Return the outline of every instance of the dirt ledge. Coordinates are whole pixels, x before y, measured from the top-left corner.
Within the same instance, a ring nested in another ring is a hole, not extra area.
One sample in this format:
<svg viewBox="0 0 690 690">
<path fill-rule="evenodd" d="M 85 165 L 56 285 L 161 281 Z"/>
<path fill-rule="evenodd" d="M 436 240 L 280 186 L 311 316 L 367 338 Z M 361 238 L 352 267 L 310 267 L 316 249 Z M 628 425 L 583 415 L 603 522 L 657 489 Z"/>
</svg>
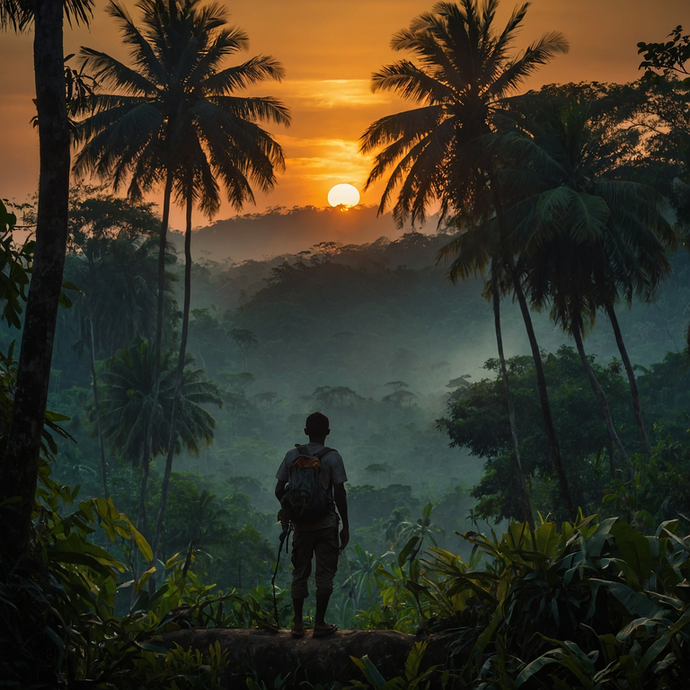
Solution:
<svg viewBox="0 0 690 690">
<path fill-rule="evenodd" d="M 417 637 L 391 631 L 339 631 L 326 637 L 313 639 L 309 630 L 303 639 L 293 639 L 287 629 L 277 633 L 256 629 L 207 628 L 182 630 L 163 635 L 163 643 L 170 648 L 175 642 L 186 649 L 191 647 L 204 651 L 217 640 L 230 657 L 227 671 L 222 680 L 223 687 L 229 690 L 246 688 L 246 677 L 256 672 L 259 681 L 263 681 L 270 689 L 277 677 L 291 676 L 287 687 L 297 687 L 305 680 L 312 684 L 329 684 L 335 681 L 345 684 L 352 680 L 364 681 L 362 674 L 350 657 L 360 658 L 367 655 L 386 679 L 403 674 L 405 660 Z M 432 638 L 422 663 L 422 669 L 443 662 L 445 651 L 441 642 Z"/>
</svg>

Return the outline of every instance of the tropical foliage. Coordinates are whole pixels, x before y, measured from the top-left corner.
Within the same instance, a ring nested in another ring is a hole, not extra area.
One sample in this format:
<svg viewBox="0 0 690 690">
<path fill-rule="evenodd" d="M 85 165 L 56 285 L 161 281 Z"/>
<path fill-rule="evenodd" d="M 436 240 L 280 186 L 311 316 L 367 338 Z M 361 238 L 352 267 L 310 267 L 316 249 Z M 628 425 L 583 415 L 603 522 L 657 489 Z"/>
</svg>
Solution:
<svg viewBox="0 0 690 690">
<path fill-rule="evenodd" d="M 558 527 L 554 522 L 544 522 L 531 534 L 527 524 L 513 523 L 503 536 L 467 532 L 462 538 L 475 546 L 469 564 L 450 552 L 432 548 L 420 564 L 410 564 L 409 575 L 395 568 L 387 573 L 397 590 L 395 600 L 413 593 L 421 617 L 430 620 L 432 630 L 445 631 L 457 680 L 465 687 L 630 687 L 631 678 L 638 688 L 682 687 L 686 666 L 688 603 L 683 585 L 688 561 L 688 547 L 677 520 L 664 522 L 650 535 L 643 534 L 618 517 L 599 521 L 591 517 Z M 396 620 L 397 629 L 411 629 L 403 617 Z"/>
<path fill-rule="evenodd" d="M 674 250 L 687 225 L 688 91 L 671 73 L 686 74 L 688 40 L 679 26 L 665 44 L 639 44 L 648 78 L 635 85 L 567 85 L 514 96 L 525 78 L 567 46 L 560 33 L 547 34 L 519 54 L 511 51 L 528 6 L 517 7 L 502 30 L 496 29 L 496 1 L 440 3 L 393 38 L 393 48 L 412 55 L 377 72 L 372 88 L 400 94 L 416 107 L 375 121 L 362 138 L 363 151 L 376 154 L 369 184 L 388 176 L 379 209 L 392 207 L 396 221 L 422 221 L 434 201 L 446 226 L 435 236 L 413 232 L 360 247 L 323 242 L 298 254 L 237 265 L 191 262 L 192 209 L 213 215 L 224 190 L 236 208 L 274 186 L 284 153 L 262 124 L 289 124 L 289 112 L 279 100 L 239 95 L 245 87 L 284 76 L 279 62 L 263 55 L 226 68 L 225 59 L 248 45 L 219 5 L 190 0 L 142 0 L 140 25 L 115 1 L 108 8 L 122 30 L 133 67 L 94 49 L 82 49 L 82 72 L 65 69 L 61 54 L 61 3 L 47 2 L 36 18 L 37 82 L 50 87 L 37 101 L 43 174 L 55 174 L 39 194 L 35 240 L 16 243 L 17 217 L 0 202 L 0 353 L 0 436 L 3 519 L 10 519 L 0 555 L 0 677 L 8 687 L 218 687 L 228 659 L 218 643 L 203 652 L 165 646 L 160 635 L 184 627 L 275 627 L 289 615 L 289 569 L 273 562 L 277 530 L 272 482 L 278 460 L 315 406 L 329 412 L 335 444 L 347 459 L 353 547 L 343 555 L 329 612 L 342 627 L 398 631 L 421 636 L 398 676 L 386 680 L 368 657 L 353 660 L 360 677 L 341 681 L 357 688 L 681 688 L 688 684 L 690 460 L 687 352 L 677 346 L 690 299 L 690 259 Z M 75 169 L 95 173 L 114 189 L 127 187 L 128 201 L 82 185 L 67 203 L 68 130 L 81 148 Z M 170 204 L 185 208 L 184 268 L 168 239 Z M 23 3 L 0 2 L 0 27 L 24 28 L 33 15 Z M 493 328 L 499 357 L 485 362 L 487 377 L 472 379 Z M 504 354 L 504 333 L 518 353 L 528 346 L 516 338 L 522 318 L 533 357 Z M 163 186 L 162 219 L 140 196 Z M 66 17 L 88 20 L 90 4 L 68 2 Z M 449 259 L 447 276 L 466 285 L 448 286 L 433 259 Z M 299 682 L 296 668 L 275 680 L 274 688 Z M 269 681 L 250 668 L 246 683 L 252 690 Z M 14 336 L 22 329 L 26 344 L 17 363 Z M 430 666 L 424 659 L 432 648 L 443 653 Z M 484 297 L 492 300 L 493 324 L 488 322 Z M 612 332 L 594 323 L 605 312 Z M 678 213 L 673 230 L 665 203 Z M 45 312 L 34 296 L 48 294 Z"/>
</svg>

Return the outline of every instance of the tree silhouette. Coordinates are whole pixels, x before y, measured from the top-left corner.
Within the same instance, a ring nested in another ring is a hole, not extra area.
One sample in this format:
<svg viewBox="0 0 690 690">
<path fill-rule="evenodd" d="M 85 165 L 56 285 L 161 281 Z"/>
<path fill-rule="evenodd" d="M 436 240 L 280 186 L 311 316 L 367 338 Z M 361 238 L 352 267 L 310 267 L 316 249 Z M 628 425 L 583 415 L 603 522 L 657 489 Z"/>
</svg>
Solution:
<svg viewBox="0 0 690 690">
<path fill-rule="evenodd" d="M 552 319 L 574 336 L 578 351 L 599 401 L 611 437 L 631 472 L 632 467 L 616 433 L 605 396 L 584 353 L 583 339 L 593 324 L 598 309 L 604 308 L 611 321 L 630 384 L 634 412 L 643 451 L 649 455 L 649 447 L 633 370 L 618 325 L 614 305 L 620 298 L 630 302 L 635 294 L 648 301 L 670 268 L 665 250 L 675 248 L 675 236 L 661 212 L 663 201 L 658 193 L 646 185 L 622 179 L 628 157 L 636 155 L 637 138 L 623 123 L 626 113 L 616 113 L 609 96 L 588 89 L 566 88 L 559 90 L 547 88 L 542 93 L 523 97 L 519 106 L 530 141 L 516 140 L 518 149 L 526 143 L 525 156 L 532 161 L 524 163 L 530 172 L 531 192 L 522 179 L 519 185 L 521 198 L 507 215 L 516 232 L 516 243 L 524 247 L 521 270 L 525 271 L 525 288 L 537 309 L 550 302 Z"/>
<path fill-rule="evenodd" d="M 140 470 L 142 479 L 137 521 L 142 527 L 146 525 L 145 502 L 150 458 L 161 454 L 167 450 L 170 437 L 171 413 L 175 387 L 176 372 L 171 351 L 165 352 L 161 364 L 161 375 L 158 398 L 154 398 L 155 380 L 155 352 L 148 341 L 140 341 L 116 353 L 107 363 L 101 378 L 103 382 L 101 399 L 103 433 L 112 448 Z M 209 444 L 213 438 L 214 418 L 202 405 L 223 405 L 217 386 L 206 379 L 201 369 L 185 368 L 179 404 L 179 431 L 173 452 L 179 453 L 182 447 L 197 455 L 201 444 Z M 154 421 L 151 435 L 147 433 L 148 421 L 152 417 Z M 188 368 L 193 362 L 193 358 L 188 357 Z"/>
<path fill-rule="evenodd" d="M 228 335 L 235 343 L 244 357 L 244 366 L 245 372 L 248 368 L 248 357 L 249 351 L 258 345 L 258 336 L 248 329 L 234 328 L 229 331 Z"/>
<path fill-rule="evenodd" d="M 379 209 L 385 211 L 397 191 L 393 215 L 400 224 L 409 216 L 413 221 L 424 220 L 427 207 L 437 199 L 441 205 L 441 215 L 460 214 L 463 218 L 488 216 L 500 212 L 500 197 L 494 178 L 494 161 L 482 142 L 491 132 L 495 116 L 504 106 L 504 99 L 528 76 L 557 53 L 568 49 L 561 34 L 551 33 L 538 40 L 517 57 L 510 56 L 509 51 L 529 5 L 516 6 L 503 31 L 493 28 L 498 1 L 489 0 L 481 5 L 475 0 L 464 0 L 459 4 L 445 2 L 436 4 L 432 12 L 417 17 L 407 29 L 396 34 L 392 41 L 392 49 L 412 52 L 421 65 L 403 59 L 374 74 L 372 89 L 393 91 L 404 98 L 423 104 L 419 108 L 385 117 L 373 123 L 361 138 L 361 149 L 365 154 L 380 148 L 366 186 L 389 174 Z M 568 511 L 575 516 L 551 416 L 543 370 L 539 382 L 543 410 L 555 466 Z M 505 232 L 501 230 L 499 237 L 484 253 L 493 259 L 492 275 L 497 277 L 496 263 L 511 262 L 512 252 Z M 512 407 L 501 337 L 498 291 L 493 289 L 497 343 L 503 368 L 507 399 Z M 516 286 L 535 361 L 541 358 L 529 315 L 522 295 Z M 519 450 L 513 412 L 511 416 L 516 461 L 521 475 Z M 533 524 L 523 477 L 525 518 Z M 453 242 L 444 253 L 449 257 L 461 247 Z"/>
<path fill-rule="evenodd" d="M 63 40 L 63 13 L 70 23 L 87 23 L 92 13 L 92 0 L 37 0 L 33 2 L 18 0 L 0 0 L 0 29 L 25 30 L 34 22 L 34 68 L 40 161 L 36 239 L 31 282 L 28 293 L 13 405 L 12 419 L 0 469 L 0 499 L 4 536 L 0 548 L 0 555 L 17 556 L 25 553 L 29 546 L 41 441 L 50 377 L 50 370 L 66 248 L 70 158 L 70 135 L 67 116 Z"/>
<path fill-rule="evenodd" d="M 397 389 L 392 393 L 383 397 L 381 401 L 387 402 L 399 407 L 410 406 L 414 404 L 413 402 L 417 395 L 409 391 Z"/>
<path fill-rule="evenodd" d="M 237 97 L 233 92 L 269 78 L 281 79 L 284 71 L 272 57 L 258 56 L 238 66 L 223 68 L 224 59 L 247 46 L 247 36 L 241 30 L 227 26 L 227 11 L 216 2 L 202 6 L 199 0 L 142 0 L 142 30 L 135 26 L 123 6 L 111 1 L 108 12 L 119 21 L 136 66 L 134 70 L 100 51 L 82 47 L 82 60 L 97 72 L 98 78 L 115 88 L 116 94 L 100 95 L 89 103 L 97 111 L 81 123 L 79 135 L 86 144 L 76 162 L 76 170 L 93 169 L 102 176 L 112 175 L 115 186 L 126 177 L 130 178 L 129 194 L 135 198 L 162 179 L 166 180 L 159 257 L 164 251 L 171 193 L 186 209 L 185 250 L 185 289 L 177 384 L 178 396 L 186 354 L 191 286 L 191 238 L 193 206 L 197 205 L 210 217 L 220 208 L 220 187 L 227 189 L 229 199 L 238 210 L 246 200 L 253 200 L 252 182 L 266 192 L 275 182 L 274 169 L 283 167 L 282 149 L 256 122 L 267 121 L 289 124 L 289 116 L 284 106 L 273 98 Z M 162 262 L 159 258 L 159 302 L 156 350 L 160 358 L 162 330 Z M 161 504 L 161 519 L 165 506 L 172 455 L 167 458 Z M 171 432 L 174 436 L 177 405 L 173 405 Z M 154 555 L 158 544 L 154 537 Z"/>
<path fill-rule="evenodd" d="M 682 33 L 684 28 L 679 24 L 669 35 L 670 41 L 659 43 L 638 42 L 638 54 L 642 54 L 644 59 L 640 64 L 639 69 L 644 68 L 648 73 L 655 74 L 658 70 L 665 76 L 675 73 L 679 74 L 685 78 L 686 83 L 690 83 L 690 76 L 686 64 L 690 59 L 690 35 Z"/>
<path fill-rule="evenodd" d="M 391 381 L 384 384 L 387 387 L 392 387 L 396 393 L 403 388 L 409 388 L 409 384 L 403 381 Z"/>
</svg>

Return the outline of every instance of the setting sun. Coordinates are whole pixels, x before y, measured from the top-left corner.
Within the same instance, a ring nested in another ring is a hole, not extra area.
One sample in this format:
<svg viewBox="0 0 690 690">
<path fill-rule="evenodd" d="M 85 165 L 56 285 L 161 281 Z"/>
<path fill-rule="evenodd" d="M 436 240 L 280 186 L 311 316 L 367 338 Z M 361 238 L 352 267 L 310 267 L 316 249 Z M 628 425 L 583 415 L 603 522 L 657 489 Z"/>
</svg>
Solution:
<svg viewBox="0 0 690 690">
<path fill-rule="evenodd" d="M 328 194 L 328 202 L 333 207 L 341 205 L 349 207 L 355 206 L 359 203 L 360 195 L 357 189 L 352 184 L 338 184 L 331 188 Z"/>
</svg>

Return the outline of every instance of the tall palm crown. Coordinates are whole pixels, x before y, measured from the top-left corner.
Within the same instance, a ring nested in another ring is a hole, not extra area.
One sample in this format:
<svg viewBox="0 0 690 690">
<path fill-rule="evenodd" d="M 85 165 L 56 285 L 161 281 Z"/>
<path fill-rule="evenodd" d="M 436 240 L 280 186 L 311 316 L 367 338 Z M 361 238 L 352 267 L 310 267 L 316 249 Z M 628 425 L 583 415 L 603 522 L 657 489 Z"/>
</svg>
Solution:
<svg viewBox="0 0 690 690">
<path fill-rule="evenodd" d="M 284 167 L 282 149 L 256 122 L 262 121 L 289 124 L 289 113 L 283 104 L 271 97 L 236 97 L 235 91 L 267 79 L 281 79 L 284 73 L 279 63 L 269 56 L 257 56 L 237 66 L 221 67 L 226 58 L 247 47 L 248 39 L 242 30 L 227 26 L 227 12 L 216 3 L 201 6 L 199 0 L 142 0 L 136 4 L 142 15 L 142 28 L 137 27 L 123 6 L 111 0 L 106 11 L 118 22 L 133 62 L 132 68 L 103 52 L 83 47 L 80 54 L 83 64 L 98 76 L 99 83 L 115 92 L 82 100 L 79 110 L 84 117 L 76 132 L 76 144 L 86 143 L 74 162 L 77 173 L 91 172 L 111 181 L 116 190 L 129 180 L 128 194 L 134 199 L 173 172 L 179 186 L 192 164 L 194 182 L 203 182 L 203 210 L 213 214 L 220 203 L 220 182 L 228 191 L 229 200 L 238 207 L 253 197 L 251 182 L 266 191 L 275 183 L 274 170 Z"/>
<path fill-rule="evenodd" d="M 11 29 L 19 32 L 28 29 L 34 20 L 34 2 L 30 0 L 0 0 L 0 29 Z M 93 12 L 94 0 L 63 0 L 63 15 L 70 25 L 75 24 L 88 24 Z"/>
<path fill-rule="evenodd" d="M 100 359 L 110 357 L 119 349 L 125 347 L 136 338 L 143 339 L 151 337 L 155 328 L 156 316 L 156 246 L 154 238 L 142 239 L 121 235 L 115 239 L 101 240 L 96 251 L 90 246 L 85 253 L 86 258 L 72 254 L 67 257 L 65 275 L 68 282 L 83 286 L 83 291 L 74 301 L 73 308 L 64 312 L 62 322 L 70 332 L 70 337 L 77 335 L 80 346 L 89 342 L 91 327 L 94 333 L 95 356 Z M 170 278 L 166 283 L 164 324 L 170 328 L 175 322 L 174 316 L 177 312 L 177 304 L 174 297 L 174 283 Z M 178 257 L 170 251 L 167 255 L 167 265 L 172 266 Z"/>
<path fill-rule="evenodd" d="M 622 298 L 629 302 L 635 293 L 648 300 L 670 268 L 666 251 L 675 247 L 674 233 L 660 211 L 664 201 L 650 186 L 623 179 L 636 156 L 637 137 L 613 112 L 610 97 L 584 92 L 577 86 L 557 89 L 548 88 L 518 100 L 517 107 L 528 138 L 519 135 L 512 141 L 519 158 L 515 169 L 504 166 L 502 186 L 513 206 L 506 210 L 506 220 L 512 229 L 512 244 L 522 251 L 518 269 L 524 271 L 525 288 L 534 306 L 541 307 L 550 300 L 554 320 L 568 330 L 575 328 L 583 333 L 593 323 L 597 310 Z"/>
<path fill-rule="evenodd" d="M 454 210 L 486 212 L 487 164 L 482 162 L 480 139 L 490 131 L 496 113 L 502 109 L 504 100 L 523 80 L 558 52 L 565 52 L 568 46 L 561 33 L 548 33 L 520 54 L 511 57 L 510 51 L 529 4 L 516 7 L 503 30 L 499 33 L 493 28 L 498 0 L 488 0 L 480 6 L 477 0 L 462 0 L 459 4 L 444 2 L 436 4 L 432 12 L 420 15 L 405 29 L 394 36 L 391 43 L 394 50 L 411 52 L 419 61 L 401 60 L 384 68 L 373 75 L 372 89 L 392 91 L 422 105 L 418 108 L 382 118 L 372 124 L 361 138 L 361 149 L 365 154 L 380 149 L 367 182 L 367 187 L 391 171 L 380 204 L 380 212 L 385 210 L 398 190 L 393 209 L 396 220 L 401 223 L 410 215 L 413 221 L 424 219 L 427 206 L 440 200 L 442 213 Z"/>
<path fill-rule="evenodd" d="M 135 465 L 141 463 L 144 433 L 152 404 L 151 394 L 154 374 L 153 350 L 146 341 L 140 341 L 116 353 L 108 362 L 108 367 L 102 375 L 103 383 L 103 398 L 102 402 L 104 433 L 112 445 Z M 214 418 L 203 406 L 213 405 L 222 406 L 222 401 L 217 386 L 206 379 L 202 370 L 191 368 L 194 358 L 188 357 L 182 388 L 179 419 L 180 425 L 177 452 L 184 446 L 189 452 L 197 454 L 201 444 L 209 444 L 213 438 Z M 170 413 L 175 382 L 175 369 L 170 351 L 163 357 L 161 389 L 155 417 L 155 423 L 151 439 L 153 456 L 166 451 L 169 438 Z"/>
</svg>

